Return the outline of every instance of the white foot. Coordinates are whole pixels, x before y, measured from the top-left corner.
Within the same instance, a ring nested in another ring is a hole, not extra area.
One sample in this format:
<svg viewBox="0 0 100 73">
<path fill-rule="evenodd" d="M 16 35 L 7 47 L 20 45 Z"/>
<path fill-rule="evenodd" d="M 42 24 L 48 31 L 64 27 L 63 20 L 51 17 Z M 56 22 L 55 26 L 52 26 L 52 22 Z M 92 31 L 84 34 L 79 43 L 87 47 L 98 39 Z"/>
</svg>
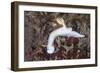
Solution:
<svg viewBox="0 0 100 73">
<path fill-rule="evenodd" d="M 51 47 L 47 48 L 47 53 L 51 54 L 54 53 L 54 49 L 55 51 L 54 47 Z"/>
</svg>

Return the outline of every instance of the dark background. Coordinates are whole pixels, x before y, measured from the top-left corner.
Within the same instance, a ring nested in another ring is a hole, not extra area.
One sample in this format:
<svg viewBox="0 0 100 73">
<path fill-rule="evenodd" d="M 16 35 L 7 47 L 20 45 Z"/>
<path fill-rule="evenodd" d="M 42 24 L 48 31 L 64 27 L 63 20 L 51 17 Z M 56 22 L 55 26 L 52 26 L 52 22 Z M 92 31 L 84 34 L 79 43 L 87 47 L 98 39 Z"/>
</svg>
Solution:
<svg viewBox="0 0 100 73">
<path fill-rule="evenodd" d="M 24 14 L 24 23 L 25 21 L 24 28 L 24 44 L 25 50 L 24 57 L 24 61 L 39 61 L 50 60 L 54 60 L 71 59 L 83 59 L 90 58 L 90 15 L 88 14 L 83 14 L 69 13 L 47 12 L 41 12 L 29 11 L 25 11 Z M 56 29 L 61 27 L 63 26 L 59 25 L 56 21 L 56 18 L 63 18 L 65 22 L 67 28 L 68 27 L 72 27 L 73 31 L 76 31 L 80 33 L 85 35 L 87 37 L 81 38 L 77 38 L 69 37 L 71 38 L 63 37 L 57 37 L 55 40 L 54 45 L 56 49 L 54 54 L 49 55 L 48 53 L 47 55 L 46 49 L 48 37 L 50 33 L 51 32 Z"/>
</svg>

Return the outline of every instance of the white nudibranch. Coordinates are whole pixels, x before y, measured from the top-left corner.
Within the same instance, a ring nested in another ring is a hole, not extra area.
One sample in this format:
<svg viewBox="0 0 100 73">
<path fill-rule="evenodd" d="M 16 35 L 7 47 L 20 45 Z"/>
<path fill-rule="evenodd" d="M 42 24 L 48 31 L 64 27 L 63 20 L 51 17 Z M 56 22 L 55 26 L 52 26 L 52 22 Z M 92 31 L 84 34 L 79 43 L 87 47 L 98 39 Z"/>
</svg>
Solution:
<svg viewBox="0 0 100 73">
<path fill-rule="evenodd" d="M 48 38 L 47 51 L 48 54 L 50 54 L 54 53 L 55 49 L 55 47 L 53 45 L 54 41 L 56 37 L 61 36 L 73 37 L 77 37 L 77 38 L 81 37 L 85 37 L 85 36 L 75 31 L 72 31 L 72 28 L 68 28 L 65 26 L 62 27 L 57 29 L 51 32 Z"/>
</svg>

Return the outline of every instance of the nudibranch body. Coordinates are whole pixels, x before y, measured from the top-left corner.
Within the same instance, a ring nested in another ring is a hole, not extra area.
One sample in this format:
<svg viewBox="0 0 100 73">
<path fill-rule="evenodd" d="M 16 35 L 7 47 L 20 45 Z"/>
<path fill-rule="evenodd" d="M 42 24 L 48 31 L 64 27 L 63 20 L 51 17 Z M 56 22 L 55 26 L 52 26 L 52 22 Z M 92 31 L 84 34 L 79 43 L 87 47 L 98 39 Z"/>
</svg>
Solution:
<svg viewBox="0 0 100 73">
<path fill-rule="evenodd" d="M 72 37 L 77 37 L 78 38 L 83 37 L 85 36 L 75 31 L 72 31 L 72 28 L 70 28 L 66 27 L 63 20 L 60 21 L 63 21 L 62 25 L 63 23 L 63 27 L 61 27 L 51 32 L 48 39 L 47 49 L 47 53 L 50 54 L 54 53 L 55 49 L 55 47 L 53 45 L 55 38 L 59 36 Z"/>
</svg>

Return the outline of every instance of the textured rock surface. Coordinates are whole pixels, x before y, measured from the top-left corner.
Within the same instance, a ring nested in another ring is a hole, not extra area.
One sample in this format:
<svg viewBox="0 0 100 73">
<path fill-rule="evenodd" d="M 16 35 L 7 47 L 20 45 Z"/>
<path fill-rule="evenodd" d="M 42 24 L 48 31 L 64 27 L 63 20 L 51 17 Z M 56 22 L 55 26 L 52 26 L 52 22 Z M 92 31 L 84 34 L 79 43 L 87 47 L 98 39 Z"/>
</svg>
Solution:
<svg viewBox="0 0 100 73">
<path fill-rule="evenodd" d="M 90 58 L 90 15 L 88 14 L 83 14 L 61 13 L 45 12 L 39 12 L 25 11 L 24 14 L 24 24 L 25 22 L 24 26 L 25 27 L 24 30 L 25 30 L 24 33 L 25 33 L 24 36 L 24 45 L 25 49 L 24 58 L 25 56 L 24 60 L 27 61 L 32 61 L 53 60 L 70 59 L 81 59 Z M 56 47 L 55 53 L 51 54 L 52 55 L 47 54 L 46 49 L 47 44 L 48 40 L 48 37 L 50 33 L 51 32 L 56 29 L 61 27 L 63 27 L 56 22 L 56 17 L 57 19 L 58 17 L 63 18 L 65 22 L 67 27 L 72 27 L 73 30 L 83 34 L 87 36 L 84 38 L 77 38 L 69 37 L 71 38 L 65 37 L 61 37 L 61 36 L 56 38 L 54 43 L 55 49 Z"/>
</svg>

